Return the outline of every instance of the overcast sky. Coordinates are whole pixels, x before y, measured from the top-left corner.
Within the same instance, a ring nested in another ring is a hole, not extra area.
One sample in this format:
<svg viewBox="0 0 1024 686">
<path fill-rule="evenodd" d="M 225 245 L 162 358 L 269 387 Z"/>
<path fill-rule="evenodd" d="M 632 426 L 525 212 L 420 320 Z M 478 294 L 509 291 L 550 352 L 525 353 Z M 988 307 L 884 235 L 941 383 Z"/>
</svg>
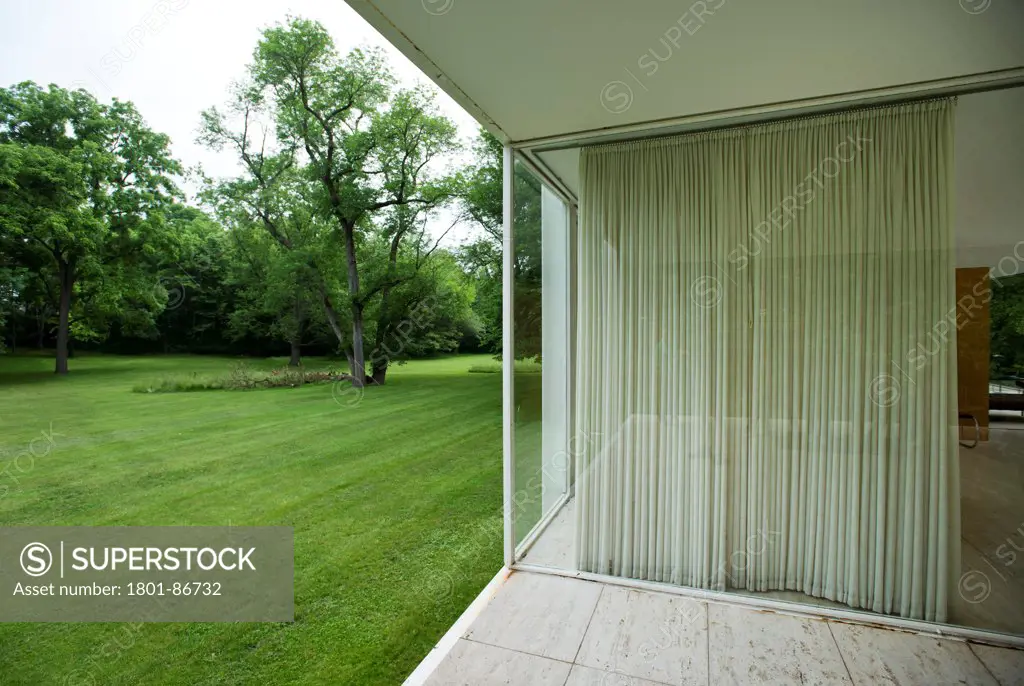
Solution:
<svg viewBox="0 0 1024 686">
<path fill-rule="evenodd" d="M 88 90 L 103 102 L 115 97 L 133 101 L 153 129 L 171 136 L 173 154 L 188 167 L 200 162 L 208 175 L 221 176 L 237 172 L 232 154 L 212 152 L 194 142 L 200 110 L 223 103 L 229 84 L 243 75 L 262 28 L 283 20 L 289 14 L 317 20 L 327 28 L 341 53 L 358 46 L 378 46 L 384 49 L 401 84 L 426 83 L 438 93 L 439 106 L 456 124 L 467 145 L 479 128 L 475 120 L 435 86 L 342 0 L 36 0 L 17 2 L 0 2 L 0 86 L 5 87 L 26 80 Z"/>
</svg>

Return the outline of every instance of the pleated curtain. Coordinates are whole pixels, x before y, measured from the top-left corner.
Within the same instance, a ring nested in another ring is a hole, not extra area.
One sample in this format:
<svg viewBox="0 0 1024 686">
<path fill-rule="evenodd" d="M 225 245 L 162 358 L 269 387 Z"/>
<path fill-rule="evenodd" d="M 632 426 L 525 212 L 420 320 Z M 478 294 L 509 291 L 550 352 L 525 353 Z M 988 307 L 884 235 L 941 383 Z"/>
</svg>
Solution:
<svg viewBox="0 0 1024 686">
<path fill-rule="evenodd" d="M 577 299 L 576 432 L 588 438 L 576 462 L 576 555 L 580 570 L 710 589 L 791 590 L 877 612 L 946 622 L 948 598 L 959 570 L 959 495 L 956 439 L 955 286 L 951 216 L 953 101 L 941 100 L 582 150 Z"/>
</svg>

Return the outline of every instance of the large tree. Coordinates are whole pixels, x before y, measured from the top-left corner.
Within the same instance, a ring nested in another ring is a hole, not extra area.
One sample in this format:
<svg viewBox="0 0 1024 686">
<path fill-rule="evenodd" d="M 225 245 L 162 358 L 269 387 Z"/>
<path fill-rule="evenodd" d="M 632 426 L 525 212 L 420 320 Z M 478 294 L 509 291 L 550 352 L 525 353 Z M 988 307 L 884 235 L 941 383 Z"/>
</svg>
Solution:
<svg viewBox="0 0 1024 686">
<path fill-rule="evenodd" d="M 267 113 L 260 100 L 250 88 L 238 88 L 224 113 L 215 107 L 203 112 L 199 141 L 216 150 L 227 149 L 238 156 L 244 173 L 232 179 L 208 180 L 201 195 L 230 233 L 236 264 L 232 277 L 235 284 L 242 288 L 244 297 L 237 314 L 231 315 L 234 334 L 250 331 L 280 306 L 282 288 L 294 305 L 288 322 L 276 322 L 274 334 L 291 331 L 290 340 L 297 346 L 306 319 L 323 321 L 342 348 L 349 349 L 349 328 L 345 311 L 335 306 L 343 294 L 335 275 L 341 268 L 331 225 L 322 215 L 317 185 L 301 167 L 294 146 L 277 142 L 267 128 Z M 281 249 L 275 252 L 251 232 L 260 230 Z"/>
<path fill-rule="evenodd" d="M 0 91 L 0 240 L 56 292 L 58 319 L 56 373 L 67 374 L 70 337 L 100 337 L 96 322 L 105 325 L 113 315 L 130 321 L 133 314 L 156 312 L 163 305 L 154 296 L 151 265 L 155 255 L 166 248 L 173 238 L 164 231 L 164 213 L 177 192 L 171 177 L 182 170 L 169 153 L 169 139 L 149 129 L 132 103 L 115 100 L 105 106 L 84 90 L 71 91 L 52 85 L 46 89 L 27 82 Z M 77 321 L 72 321 L 77 297 L 80 306 Z"/>
<path fill-rule="evenodd" d="M 367 309 L 389 289 L 410 278 L 407 274 L 386 274 L 370 286 L 364 283 L 360 262 L 360 247 L 377 225 L 374 220 L 384 210 L 409 206 L 419 214 L 440 207 L 459 194 L 461 176 L 437 174 L 436 166 L 458 147 L 454 124 L 438 114 L 429 92 L 420 89 L 393 91 L 393 78 L 379 52 L 357 50 L 340 57 L 322 24 L 301 19 L 289 19 L 285 24 L 266 29 L 257 47 L 245 87 L 241 87 L 231 110 L 242 122 L 232 130 L 228 118 L 213 110 L 204 114 L 204 139 L 212 144 L 230 143 L 239 152 L 247 171 L 243 182 L 257 187 L 261 202 L 286 196 L 279 188 L 294 167 L 317 188 L 312 201 L 316 214 L 330 222 L 336 243 L 343 257 L 348 336 L 341 332 L 342 321 L 324 284 L 323 303 L 329 324 L 348 355 L 354 383 L 361 386 L 366 381 L 365 322 Z M 280 149 L 267 155 L 264 141 L 254 141 L 249 115 L 264 110 L 272 117 Z M 268 231 L 274 233 L 273 227 L 261 216 Z M 398 239 L 400 244 L 409 233 L 403 232 Z M 278 161 L 268 169 L 269 160 Z M 330 277 L 321 271 L 324 282 Z"/>
</svg>

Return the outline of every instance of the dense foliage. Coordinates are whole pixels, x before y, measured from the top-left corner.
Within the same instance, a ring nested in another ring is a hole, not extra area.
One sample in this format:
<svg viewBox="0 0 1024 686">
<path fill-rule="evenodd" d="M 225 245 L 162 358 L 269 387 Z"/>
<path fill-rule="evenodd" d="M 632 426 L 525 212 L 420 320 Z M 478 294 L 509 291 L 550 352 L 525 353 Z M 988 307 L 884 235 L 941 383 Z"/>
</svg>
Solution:
<svg viewBox="0 0 1024 686">
<path fill-rule="evenodd" d="M 990 306 L 991 322 L 991 378 L 995 379 L 1024 378 L 1024 274 L 1015 274 L 992 279 L 992 298 Z"/>
<path fill-rule="evenodd" d="M 399 360 L 457 350 L 492 351 L 500 344 L 501 146 L 491 137 L 479 139 L 475 163 L 462 169 L 456 163 L 461 147 L 454 124 L 439 113 L 429 90 L 398 88 L 384 57 L 375 51 L 356 50 L 341 56 L 321 24 L 294 18 L 264 31 L 249 66 L 224 103 L 199 114 L 199 142 L 236 158 L 240 174 L 230 178 L 204 179 L 197 203 L 188 205 L 179 189 L 184 169 L 171 155 L 169 138 L 149 129 L 130 102 L 102 103 L 85 91 L 23 83 L 0 91 L 0 346 L 56 348 L 56 372 L 65 373 L 72 350 L 89 347 L 122 352 L 288 354 L 296 366 L 304 353 L 335 354 L 348 358 L 353 384 L 385 383 L 388 366 Z M 484 238 L 456 247 L 444 238 L 458 222 L 480 226 Z"/>
<path fill-rule="evenodd" d="M 178 194 L 171 177 L 181 169 L 169 153 L 169 139 L 148 129 L 133 104 L 115 101 L 105 106 L 83 90 L 70 91 L 54 86 L 45 90 L 29 82 L 0 91 L 0 254 L 5 273 L 17 273 L 18 279 L 8 277 L 8 298 L 19 301 L 4 318 L 9 319 L 20 310 L 26 317 L 55 318 L 56 372 L 66 374 L 69 339 L 85 341 L 103 339 L 116 319 L 124 330 L 141 335 L 153 333 L 155 316 L 165 306 L 165 293 L 153 287 L 152 276 L 163 256 L 174 253 L 174 233 L 166 226 L 166 215 Z"/>
</svg>

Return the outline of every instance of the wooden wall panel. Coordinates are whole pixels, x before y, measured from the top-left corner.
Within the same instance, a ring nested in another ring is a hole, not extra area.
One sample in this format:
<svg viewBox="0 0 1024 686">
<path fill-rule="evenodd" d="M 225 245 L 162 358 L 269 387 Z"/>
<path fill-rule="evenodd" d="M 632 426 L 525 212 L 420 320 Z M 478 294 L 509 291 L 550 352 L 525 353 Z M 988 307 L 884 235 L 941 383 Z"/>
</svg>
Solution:
<svg viewBox="0 0 1024 686">
<path fill-rule="evenodd" d="M 972 414 L 977 418 L 981 428 L 979 440 L 988 441 L 989 411 L 990 316 L 989 301 L 991 297 L 988 267 L 962 268 L 956 270 L 957 318 L 957 349 L 958 401 L 959 411 Z M 967 441 L 974 437 L 973 422 L 963 421 L 962 437 Z"/>
</svg>

